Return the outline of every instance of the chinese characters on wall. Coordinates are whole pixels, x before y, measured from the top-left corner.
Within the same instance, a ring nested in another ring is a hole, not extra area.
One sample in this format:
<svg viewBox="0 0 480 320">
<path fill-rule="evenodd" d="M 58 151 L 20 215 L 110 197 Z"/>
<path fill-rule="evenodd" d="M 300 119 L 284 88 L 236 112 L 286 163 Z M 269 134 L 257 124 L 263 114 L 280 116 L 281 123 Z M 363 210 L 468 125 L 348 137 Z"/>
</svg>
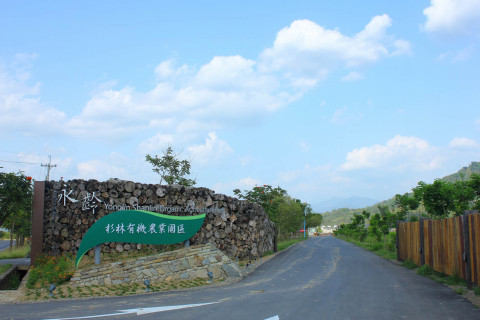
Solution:
<svg viewBox="0 0 480 320">
<path fill-rule="evenodd" d="M 98 198 L 95 194 L 95 192 L 91 193 L 89 192 L 88 191 L 82 200 L 82 210 L 84 211 L 92 209 L 93 211 L 93 215 L 95 215 L 95 210 L 98 206 L 98 204 L 104 202 Z M 73 191 L 71 190 L 67 192 L 67 189 L 62 189 L 62 193 L 58 196 L 58 200 L 57 203 L 63 200 L 64 207 L 65 205 L 66 207 L 67 200 L 72 202 L 75 203 L 79 201 L 69 196 L 71 195 Z"/>
<path fill-rule="evenodd" d="M 115 233 L 118 234 L 122 234 L 126 233 L 133 234 L 184 234 L 185 232 L 184 224 L 168 224 L 162 223 L 158 224 L 152 223 L 148 226 L 142 223 L 137 224 L 137 225 L 130 223 L 128 225 L 123 223 L 117 224 L 107 224 L 105 229 L 106 233 L 111 234 Z"/>
</svg>

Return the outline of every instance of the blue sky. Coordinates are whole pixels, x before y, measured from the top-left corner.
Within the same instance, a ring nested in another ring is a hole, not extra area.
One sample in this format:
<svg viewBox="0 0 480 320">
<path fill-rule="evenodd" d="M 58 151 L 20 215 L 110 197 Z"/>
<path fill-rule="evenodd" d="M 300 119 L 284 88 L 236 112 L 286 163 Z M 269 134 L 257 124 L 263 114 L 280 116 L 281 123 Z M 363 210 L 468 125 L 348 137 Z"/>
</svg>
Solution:
<svg viewBox="0 0 480 320">
<path fill-rule="evenodd" d="M 333 197 L 367 197 L 380 201 L 411 190 L 420 181 L 432 182 L 480 159 L 480 0 L 392 1 L 287 1 L 247 1 L 231 4 L 221 1 L 81 1 L 1 1 L 0 6 L 0 165 L 4 171 L 22 171 L 42 181 L 46 172 L 38 163 L 48 163 L 48 154 L 56 166 L 51 172 L 51 179 L 89 179 L 106 180 L 112 177 L 146 183 L 158 183 L 158 178 L 145 161 L 145 154 L 160 154 L 170 144 L 192 163 L 193 178 L 197 178 L 197 184 L 231 196 L 234 188 L 249 189 L 256 185 L 268 184 L 284 188 L 293 196 L 314 205 Z"/>
</svg>

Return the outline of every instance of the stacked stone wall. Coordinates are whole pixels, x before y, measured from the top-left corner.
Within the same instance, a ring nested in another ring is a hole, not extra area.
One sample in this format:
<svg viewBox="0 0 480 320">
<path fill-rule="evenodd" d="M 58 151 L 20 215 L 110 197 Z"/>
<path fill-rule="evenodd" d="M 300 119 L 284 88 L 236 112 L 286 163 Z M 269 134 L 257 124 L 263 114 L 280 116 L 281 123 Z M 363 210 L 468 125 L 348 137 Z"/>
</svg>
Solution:
<svg viewBox="0 0 480 320">
<path fill-rule="evenodd" d="M 210 243 L 232 258 L 254 259 L 274 249 L 275 228 L 260 205 L 219 194 L 207 188 L 193 188 L 176 185 L 162 185 L 144 184 L 114 179 L 103 182 L 92 180 L 51 181 L 45 183 L 45 198 L 42 252 L 54 255 L 65 253 L 76 254 L 84 234 L 97 220 L 112 212 L 122 210 L 143 210 L 178 216 L 194 215 L 206 213 L 206 218 L 200 230 L 190 241 L 192 245 Z M 102 245 L 101 251 L 107 253 L 112 251 L 121 252 L 141 249 L 141 245 L 126 243 L 109 243 Z"/>
<path fill-rule="evenodd" d="M 234 262 L 218 249 L 210 245 L 200 245 L 160 254 L 131 260 L 124 262 L 116 262 L 108 264 L 95 265 L 87 269 L 76 271 L 70 281 L 74 285 L 84 286 L 95 285 L 115 285 L 127 283 L 138 282 L 142 283 L 147 279 L 153 282 L 167 281 L 186 280 L 198 278 L 209 279 L 208 272 L 212 273 L 213 279 L 232 278 L 237 278 L 242 276 L 242 272 Z"/>
</svg>

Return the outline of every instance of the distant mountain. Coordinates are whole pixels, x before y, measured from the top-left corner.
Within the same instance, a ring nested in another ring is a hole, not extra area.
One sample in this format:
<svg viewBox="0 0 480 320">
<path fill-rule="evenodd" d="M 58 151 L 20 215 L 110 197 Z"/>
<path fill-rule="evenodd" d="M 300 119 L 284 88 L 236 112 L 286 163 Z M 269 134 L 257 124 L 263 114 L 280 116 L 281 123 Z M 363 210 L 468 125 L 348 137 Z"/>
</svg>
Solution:
<svg viewBox="0 0 480 320">
<path fill-rule="evenodd" d="M 353 197 L 343 198 L 335 197 L 313 205 L 312 206 L 314 212 L 324 212 L 342 208 L 363 208 L 374 204 L 379 201 L 374 199 L 363 197 Z"/>
<path fill-rule="evenodd" d="M 466 180 L 470 179 L 471 175 L 474 174 L 480 174 L 480 162 L 472 162 L 468 167 L 464 167 L 458 171 L 459 172 L 447 176 L 441 179 L 444 181 L 449 182 L 453 182 L 462 180 Z"/>
<path fill-rule="evenodd" d="M 318 212 L 323 212 L 323 220 L 322 225 L 339 225 L 343 223 L 350 223 L 354 213 L 361 214 L 364 210 L 374 214 L 379 212 L 378 207 L 379 205 L 383 206 L 394 207 L 394 197 L 391 198 L 378 203 L 372 204 L 363 207 L 355 206 L 348 206 L 346 205 L 339 209 L 332 210 L 333 208 L 326 212 L 322 211 L 315 211 Z M 480 162 L 472 162 L 468 167 L 464 167 L 457 172 L 453 174 L 446 176 L 442 178 L 443 181 L 452 182 L 458 181 L 463 179 L 468 180 L 472 174 L 480 174 Z M 416 186 L 412 186 L 413 189 Z"/>
</svg>

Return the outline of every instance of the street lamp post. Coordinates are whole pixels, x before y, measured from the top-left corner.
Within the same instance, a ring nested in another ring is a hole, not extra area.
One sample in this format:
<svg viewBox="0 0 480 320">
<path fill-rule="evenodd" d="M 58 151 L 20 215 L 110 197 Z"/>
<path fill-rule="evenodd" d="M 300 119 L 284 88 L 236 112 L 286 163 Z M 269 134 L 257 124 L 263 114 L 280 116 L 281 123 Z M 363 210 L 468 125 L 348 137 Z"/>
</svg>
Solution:
<svg viewBox="0 0 480 320">
<path fill-rule="evenodd" d="M 304 239 L 306 236 L 306 221 L 307 207 L 305 207 L 304 212 Z"/>
</svg>

